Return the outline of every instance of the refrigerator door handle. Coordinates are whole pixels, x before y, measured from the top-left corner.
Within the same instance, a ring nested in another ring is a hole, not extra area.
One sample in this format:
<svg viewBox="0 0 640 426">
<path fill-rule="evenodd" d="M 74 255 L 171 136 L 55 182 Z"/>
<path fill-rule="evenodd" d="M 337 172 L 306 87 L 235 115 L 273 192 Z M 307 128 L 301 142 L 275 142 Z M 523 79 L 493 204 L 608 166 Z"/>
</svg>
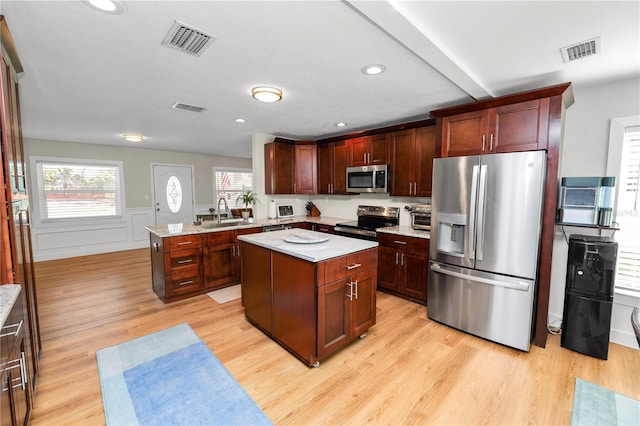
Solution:
<svg viewBox="0 0 640 426">
<path fill-rule="evenodd" d="M 477 194 L 478 178 L 479 174 L 480 166 L 474 164 L 472 171 L 472 178 L 470 199 L 469 206 L 469 239 L 468 244 L 469 258 L 474 260 L 475 256 L 475 244 L 476 222 L 476 208 Z"/>
<path fill-rule="evenodd" d="M 511 283 L 465 274 L 448 269 L 443 265 L 433 263 L 431 266 L 431 270 L 435 273 L 439 273 L 450 276 L 489 285 L 507 288 L 516 290 L 525 291 L 529 291 L 529 284 L 525 282 Z"/>
<path fill-rule="evenodd" d="M 477 227 L 476 250 L 476 260 L 483 260 L 483 251 L 484 239 L 486 203 L 487 165 L 480 165 L 480 178 L 478 196 L 478 207 L 477 222 L 476 229 Z"/>
</svg>

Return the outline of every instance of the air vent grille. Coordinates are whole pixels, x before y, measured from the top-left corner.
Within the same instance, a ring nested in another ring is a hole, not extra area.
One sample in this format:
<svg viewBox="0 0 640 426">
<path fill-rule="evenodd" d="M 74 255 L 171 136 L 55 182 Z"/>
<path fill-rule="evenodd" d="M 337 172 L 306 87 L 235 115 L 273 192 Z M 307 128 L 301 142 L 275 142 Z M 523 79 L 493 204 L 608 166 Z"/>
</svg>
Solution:
<svg viewBox="0 0 640 426">
<path fill-rule="evenodd" d="M 600 36 L 592 39 L 561 48 L 561 52 L 563 59 L 565 63 L 591 56 L 601 53 L 601 41 Z"/>
<path fill-rule="evenodd" d="M 178 50 L 199 57 L 215 38 L 197 29 L 188 26 L 175 20 L 172 26 L 162 42 L 162 45 L 173 48 Z"/>
<path fill-rule="evenodd" d="M 182 103 L 175 103 L 172 107 L 172 108 L 184 110 L 188 111 L 197 112 L 199 113 L 205 110 L 205 108 L 191 105 Z"/>
</svg>

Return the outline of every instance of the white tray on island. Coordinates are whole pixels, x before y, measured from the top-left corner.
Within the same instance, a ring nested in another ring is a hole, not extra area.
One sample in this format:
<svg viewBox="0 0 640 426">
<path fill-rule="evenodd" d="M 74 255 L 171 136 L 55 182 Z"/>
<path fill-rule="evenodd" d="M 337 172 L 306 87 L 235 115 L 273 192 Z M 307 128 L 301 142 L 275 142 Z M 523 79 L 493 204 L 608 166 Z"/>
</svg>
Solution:
<svg viewBox="0 0 640 426">
<path fill-rule="evenodd" d="M 290 234 L 283 237 L 283 240 L 286 242 L 298 244 L 313 244 L 325 242 L 329 240 L 329 237 L 323 235 L 319 236 L 310 235 L 306 233 L 302 234 L 303 233 L 297 233 L 293 234 Z"/>
</svg>

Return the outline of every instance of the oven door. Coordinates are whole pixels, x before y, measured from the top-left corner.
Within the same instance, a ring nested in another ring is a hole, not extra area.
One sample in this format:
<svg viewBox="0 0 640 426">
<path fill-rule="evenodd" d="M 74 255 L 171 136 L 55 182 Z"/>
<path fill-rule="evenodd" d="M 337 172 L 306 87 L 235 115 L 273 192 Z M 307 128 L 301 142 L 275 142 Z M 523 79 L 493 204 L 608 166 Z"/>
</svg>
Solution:
<svg viewBox="0 0 640 426">
<path fill-rule="evenodd" d="M 413 229 L 423 230 L 430 231 L 431 225 L 431 214 L 411 214 L 411 225 Z"/>
</svg>

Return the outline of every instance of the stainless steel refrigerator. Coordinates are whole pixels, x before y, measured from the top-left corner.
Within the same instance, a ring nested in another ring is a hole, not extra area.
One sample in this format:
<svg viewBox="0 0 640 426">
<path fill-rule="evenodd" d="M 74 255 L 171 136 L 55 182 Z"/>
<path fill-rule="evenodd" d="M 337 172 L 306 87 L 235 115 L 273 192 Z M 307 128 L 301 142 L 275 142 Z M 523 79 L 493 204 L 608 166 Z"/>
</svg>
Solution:
<svg viewBox="0 0 640 426">
<path fill-rule="evenodd" d="M 433 172 L 432 209 L 427 315 L 431 319 L 481 337 L 525 351 L 529 350 L 532 332 L 533 307 L 537 280 L 542 221 L 546 160 L 545 151 L 526 152 L 434 159 Z"/>
</svg>

